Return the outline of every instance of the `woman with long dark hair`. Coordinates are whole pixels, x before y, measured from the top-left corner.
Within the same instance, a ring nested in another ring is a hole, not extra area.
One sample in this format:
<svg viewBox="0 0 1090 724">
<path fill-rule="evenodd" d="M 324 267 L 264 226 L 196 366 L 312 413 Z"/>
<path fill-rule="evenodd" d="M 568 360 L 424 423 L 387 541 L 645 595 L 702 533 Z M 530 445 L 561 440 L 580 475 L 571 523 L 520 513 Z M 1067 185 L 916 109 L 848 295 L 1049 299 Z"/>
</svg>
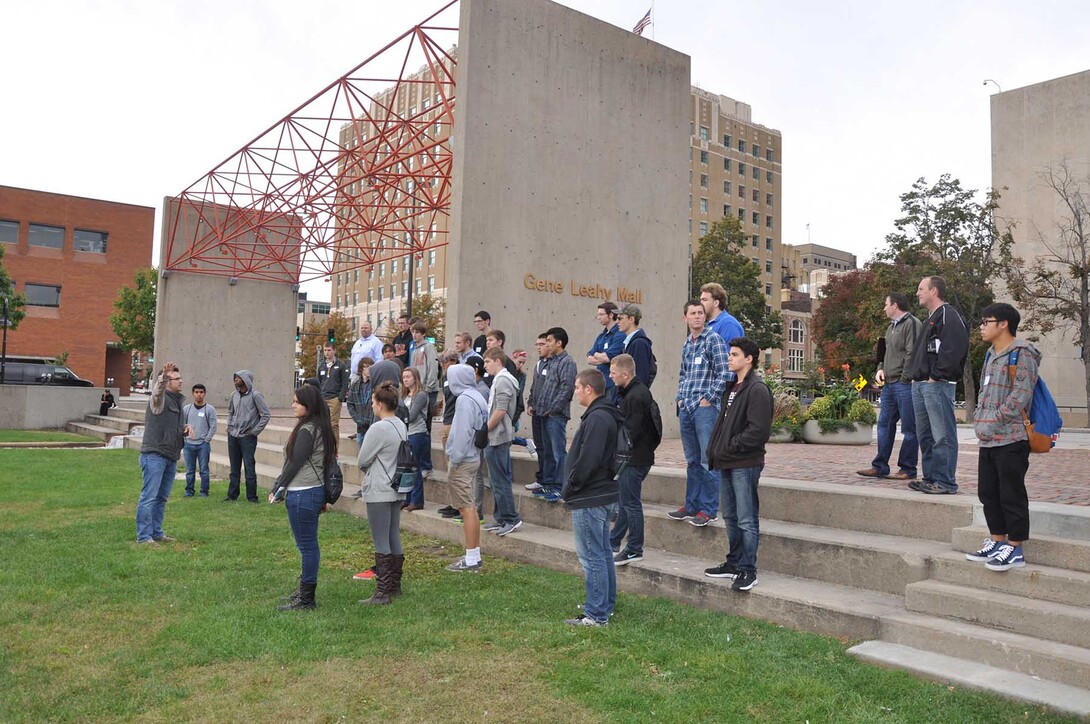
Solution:
<svg viewBox="0 0 1090 724">
<path fill-rule="evenodd" d="M 297 422 L 285 446 L 285 462 L 269 496 L 269 503 L 285 501 L 292 533 L 301 556 L 301 572 L 298 588 L 278 610 L 312 609 L 316 607 L 315 594 L 320 558 L 318 539 L 319 515 L 327 510 L 324 472 L 327 467 L 337 465 L 337 440 L 332 427 L 328 407 L 325 403 L 318 388 L 311 385 L 304 385 L 293 392 L 292 409 Z"/>
<path fill-rule="evenodd" d="M 419 370 L 415 367 L 409 367 L 402 371 L 402 379 L 403 403 L 408 410 L 407 428 L 409 445 L 419 466 L 413 488 L 401 508 L 407 512 L 424 509 L 424 481 L 421 471 L 431 467 L 430 451 L 431 443 L 430 435 L 427 429 L 427 422 L 430 398 L 423 386 Z"/>
<path fill-rule="evenodd" d="M 400 513 L 402 497 L 395 485 L 398 451 L 402 442 L 408 438 L 406 426 L 397 416 L 399 397 L 394 385 L 388 381 L 377 385 L 372 394 L 375 420 L 368 430 L 360 450 L 358 464 L 364 474 L 362 490 L 375 549 L 375 578 L 378 584 L 374 593 L 369 599 L 360 600 L 364 605 L 389 604 L 392 598 L 401 594 L 401 581 L 404 559 L 400 536 Z"/>
</svg>

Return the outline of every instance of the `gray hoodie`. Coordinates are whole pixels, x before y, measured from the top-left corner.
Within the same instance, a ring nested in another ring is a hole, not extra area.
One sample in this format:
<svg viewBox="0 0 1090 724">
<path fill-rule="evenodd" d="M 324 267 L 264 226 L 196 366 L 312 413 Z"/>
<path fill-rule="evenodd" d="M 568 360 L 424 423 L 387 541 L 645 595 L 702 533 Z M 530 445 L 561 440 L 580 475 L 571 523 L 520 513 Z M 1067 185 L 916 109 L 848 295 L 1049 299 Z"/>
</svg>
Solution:
<svg viewBox="0 0 1090 724">
<path fill-rule="evenodd" d="M 518 382 L 508 370 L 502 368 L 500 373 L 494 377 L 489 396 L 489 415 L 497 410 L 502 410 L 506 413 L 497 425 L 489 433 L 489 445 L 498 445 L 511 442 L 514 435 L 513 420 L 517 406 Z"/>
<path fill-rule="evenodd" d="M 475 372 L 471 366 L 458 364 L 448 368 L 447 377 L 451 391 L 457 396 L 455 413 L 446 445 L 446 450 L 450 463 L 457 464 L 480 460 L 480 451 L 474 446 L 474 433 L 486 424 L 488 405 L 476 388 Z"/>
<path fill-rule="evenodd" d="M 246 394 L 240 394 L 237 389 L 232 394 L 228 411 L 227 429 L 228 435 L 235 437 L 241 437 L 260 434 L 269 422 L 271 414 L 262 394 L 254 389 L 253 382 L 253 372 L 245 369 L 233 373 L 246 383 L 247 390 Z"/>
</svg>

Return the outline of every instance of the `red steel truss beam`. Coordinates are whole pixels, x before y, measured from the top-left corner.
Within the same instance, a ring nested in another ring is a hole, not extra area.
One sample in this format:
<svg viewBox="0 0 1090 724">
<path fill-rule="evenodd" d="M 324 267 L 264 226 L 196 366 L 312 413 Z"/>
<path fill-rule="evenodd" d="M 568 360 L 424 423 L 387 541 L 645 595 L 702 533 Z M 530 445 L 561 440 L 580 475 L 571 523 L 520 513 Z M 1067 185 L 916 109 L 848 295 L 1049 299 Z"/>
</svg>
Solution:
<svg viewBox="0 0 1090 724">
<path fill-rule="evenodd" d="M 296 283 L 330 276 L 335 264 L 339 272 L 373 265 L 379 260 L 420 253 L 446 245 L 446 225 L 440 217 L 449 217 L 452 163 L 451 138 L 455 100 L 455 60 L 457 0 L 452 0 L 422 22 L 404 33 L 275 123 L 182 192 L 175 200 L 167 222 L 165 268 L 196 273 Z"/>
</svg>

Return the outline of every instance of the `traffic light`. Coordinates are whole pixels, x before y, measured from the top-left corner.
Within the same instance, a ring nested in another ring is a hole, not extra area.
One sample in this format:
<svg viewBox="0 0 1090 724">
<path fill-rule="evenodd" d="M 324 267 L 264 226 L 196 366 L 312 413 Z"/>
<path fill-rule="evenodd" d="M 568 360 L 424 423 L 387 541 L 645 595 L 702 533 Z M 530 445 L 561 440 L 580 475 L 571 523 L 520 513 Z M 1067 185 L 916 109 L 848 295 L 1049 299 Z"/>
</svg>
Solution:
<svg viewBox="0 0 1090 724">
<path fill-rule="evenodd" d="M 299 342 L 301 338 L 301 332 L 300 327 L 297 326 L 296 330 L 296 334 L 295 341 Z"/>
<path fill-rule="evenodd" d="M 331 344 L 335 344 L 335 328 L 328 328 L 327 330 L 328 342 Z"/>
</svg>

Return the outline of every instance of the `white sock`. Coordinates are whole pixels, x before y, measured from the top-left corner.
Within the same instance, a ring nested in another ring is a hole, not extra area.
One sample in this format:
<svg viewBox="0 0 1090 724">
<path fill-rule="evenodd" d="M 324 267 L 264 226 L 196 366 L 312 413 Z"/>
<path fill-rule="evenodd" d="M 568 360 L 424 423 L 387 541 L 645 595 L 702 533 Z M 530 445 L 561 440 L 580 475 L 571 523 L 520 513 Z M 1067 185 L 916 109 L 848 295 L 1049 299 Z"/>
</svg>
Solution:
<svg viewBox="0 0 1090 724">
<path fill-rule="evenodd" d="M 477 565 L 482 559 L 480 548 L 478 547 L 473 549 L 466 549 L 465 558 L 467 565 Z"/>
</svg>

